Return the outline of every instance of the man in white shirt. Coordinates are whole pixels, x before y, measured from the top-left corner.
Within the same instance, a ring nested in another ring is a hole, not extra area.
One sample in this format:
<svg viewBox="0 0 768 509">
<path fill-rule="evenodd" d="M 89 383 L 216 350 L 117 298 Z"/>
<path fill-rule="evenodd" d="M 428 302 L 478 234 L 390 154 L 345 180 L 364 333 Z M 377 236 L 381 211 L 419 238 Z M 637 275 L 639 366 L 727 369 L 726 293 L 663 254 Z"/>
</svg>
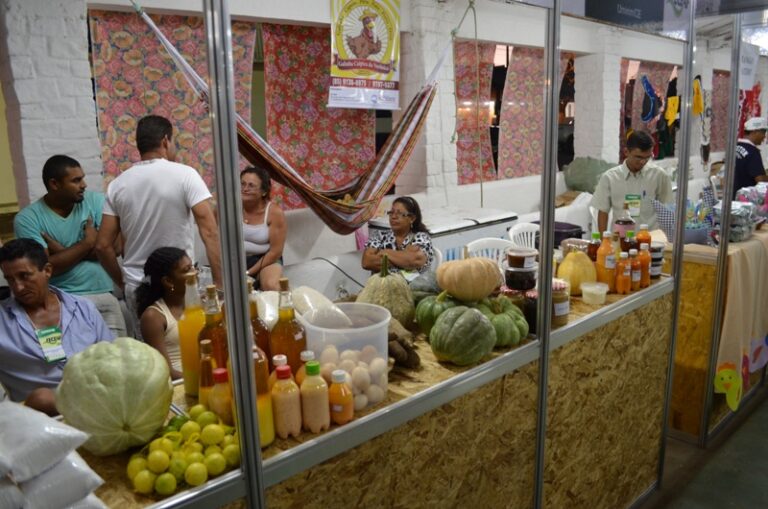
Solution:
<svg viewBox="0 0 768 509">
<path fill-rule="evenodd" d="M 652 157 L 653 139 L 646 131 L 634 131 L 628 138 L 625 153 L 626 158 L 622 164 L 606 171 L 601 177 L 596 187 L 591 203 L 598 211 L 598 228 L 601 233 L 608 229 L 608 215 L 611 210 L 614 218 L 618 218 L 626 204 L 636 224 L 648 224 L 650 229 L 658 228 L 657 218 L 653 206 L 653 199 L 666 204 L 674 201 L 671 179 L 665 171 L 650 161 Z"/>
<path fill-rule="evenodd" d="M 174 162 L 176 152 L 171 122 L 163 117 L 151 115 L 141 119 L 137 125 L 136 140 L 141 160 L 111 182 L 107 190 L 101 227 L 96 242 L 98 258 L 116 285 L 123 289 L 134 323 L 134 334 L 139 335 L 133 295 L 144 276 L 143 266 L 151 253 L 159 247 L 176 247 L 185 251 L 194 259 L 194 241 L 193 220 L 204 244 L 215 284 L 221 285 L 221 262 L 218 229 L 210 200 L 211 194 L 198 172 L 194 168 Z M 121 272 L 113 246 L 116 238 L 122 234 L 124 238 L 123 267 Z"/>
</svg>

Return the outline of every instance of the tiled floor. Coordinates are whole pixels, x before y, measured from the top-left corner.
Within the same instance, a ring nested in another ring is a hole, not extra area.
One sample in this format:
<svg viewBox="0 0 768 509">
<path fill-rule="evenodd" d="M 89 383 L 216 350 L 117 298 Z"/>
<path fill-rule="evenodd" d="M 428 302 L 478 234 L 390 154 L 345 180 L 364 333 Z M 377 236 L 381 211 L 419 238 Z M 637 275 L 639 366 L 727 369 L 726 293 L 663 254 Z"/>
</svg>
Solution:
<svg viewBox="0 0 768 509">
<path fill-rule="evenodd" d="M 749 509 L 768 508 L 768 400 L 763 399 L 738 427 L 731 431 L 725 431 L 729 435 L 719 444 L 713 445 L 705 450 L 673 439 L 668 441 L 665 468 L 665 480 L 661 490 L 642 505 L 643 509 L 657 508 L 662 509 Z"/>
</svg>

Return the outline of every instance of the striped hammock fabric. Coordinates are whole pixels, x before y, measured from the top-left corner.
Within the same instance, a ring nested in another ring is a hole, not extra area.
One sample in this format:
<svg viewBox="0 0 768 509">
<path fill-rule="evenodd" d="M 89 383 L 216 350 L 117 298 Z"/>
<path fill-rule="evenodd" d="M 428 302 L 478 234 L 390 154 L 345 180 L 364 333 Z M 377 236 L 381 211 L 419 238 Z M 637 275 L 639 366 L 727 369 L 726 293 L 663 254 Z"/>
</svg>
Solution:
<svg viewBox="0 0 768 509">
<path fill-rule="evenodd" d="M 352 233 L 373 217 L 381 200 L 400 174 L 412 153 L 435 95 L 437 86 L 437 73 L 449 51 L 447 47 L 424 85 L 411 102 L 376 158 L 365 172 L 341 188 L 330 190 L 316 190 L 238 114 L 236 120 L 239 151 L 251 164 L 262 166 L 269 170 L 274 180 L 293 189 L 306 203 L 331 229 L 340 234 Z M 137 9 L 141 17 L 153 31 L 176 65 L 182 72 L 187 82 L 200 98 L 207 101 L 208 86 L 163 34 L 148 15 L 143 10 Z M 353 201 L 343 200 L 348 194 Z"/>
</svg>

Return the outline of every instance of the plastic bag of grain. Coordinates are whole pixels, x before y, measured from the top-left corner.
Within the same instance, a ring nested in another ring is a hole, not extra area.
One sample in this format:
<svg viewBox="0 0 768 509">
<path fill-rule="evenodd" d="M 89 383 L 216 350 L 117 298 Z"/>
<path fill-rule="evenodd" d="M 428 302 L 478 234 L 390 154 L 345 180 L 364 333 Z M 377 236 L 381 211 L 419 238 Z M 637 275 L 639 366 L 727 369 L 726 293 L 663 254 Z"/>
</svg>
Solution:
<svg viewBox="0 0 768 509">
<path fill-rule="evenodd" d="M 16 485 L 5 477 L 4 479 L 0 479 L 0 508 L 7 509 L 20 509 L 23 504 L 23 497 L 22 493 Z"/>
<path fill-rule="evenodd" d="M 60 462 L 38 476 L 20 484 L 21 490 L 25 498 L 24 509 L 42 509 L 65 508 L 83 499 L 104 482 L 76 452 L 72 451 Z"/>
<path fill-rule="evenodd" d="M 5 468 L 15 482 L 21 483 L 38 475 L 63 459 L 69 453 L 84 443 L 89 438 L 87 434 L 46 415 L 17 403 L 6 401 L 0 403 L 0 469 Z"/>
</svg>

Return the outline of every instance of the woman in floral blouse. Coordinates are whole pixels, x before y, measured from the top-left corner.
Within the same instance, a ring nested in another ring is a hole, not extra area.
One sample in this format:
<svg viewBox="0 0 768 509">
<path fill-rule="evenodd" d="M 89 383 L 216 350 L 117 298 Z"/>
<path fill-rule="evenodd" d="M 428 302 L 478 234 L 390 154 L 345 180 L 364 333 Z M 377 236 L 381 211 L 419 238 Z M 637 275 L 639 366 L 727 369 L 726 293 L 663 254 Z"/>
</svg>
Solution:
<svg viewBox="0 0 768 509">
<path fill-rule="evenodd" d="M 386 254 L 389 261 L 390 272 L 400 272 L 408 279 L 428 270 L 433 262 L 434 255 L 430 235 L 422 221 L 422 215 L 418 203 L 412 197 L 400 197 L 394 200 L 391 210 L 387 211 L 391 230 L 375 232 L 368 241 L 362 259 L 362 267 L 373 272 L 380 271 L 382 258 Z"/>
</svg>

